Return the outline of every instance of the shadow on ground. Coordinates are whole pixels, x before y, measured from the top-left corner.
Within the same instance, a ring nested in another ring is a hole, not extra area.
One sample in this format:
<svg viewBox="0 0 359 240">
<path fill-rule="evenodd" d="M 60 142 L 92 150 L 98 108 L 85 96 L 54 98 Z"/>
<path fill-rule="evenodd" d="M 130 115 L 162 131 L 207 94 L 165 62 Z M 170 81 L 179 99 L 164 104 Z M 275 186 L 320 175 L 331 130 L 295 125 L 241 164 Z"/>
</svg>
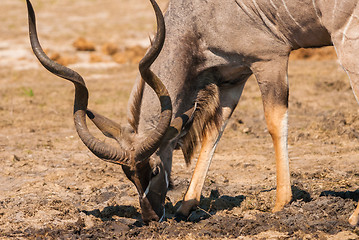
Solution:
<svg viewBox="0 0 359 240">
<path fill-rule="evenodd" d="M 324 191 L 319 195 L 322 196 L 328 196 L 339 197 L 343 199 L 350 199 L 356 201 L 358 201 L 359 199 L 359 190 L 355 190 L 357 191 Z"/>
<path fill-rule="evenodd" d="M 191 212 L 191 214 L 185 219 L 182 215 L 180 218 L 176 218 L 177 221 L 184 220 L 190 222 L 196 223 L 209 218 L 216 214 L 218 211 L 227 210 L 231 210 L 236 207 L 240 207 L 242 202 L 245 200 L 245 196 L 239 195 L 234 197 L 226 195 L 221 196 L 218 190 L 212 190 L 209 197 L 205 197 L 201 196 L 201 198 L 199 206 Z M 178 201 L 173 207 L 172 203 L 166 203 L 166 217 L 169 219 L 175 218 L 175 214 L 177 209 L 179 208 L 183 201 Z"/>
</svg>

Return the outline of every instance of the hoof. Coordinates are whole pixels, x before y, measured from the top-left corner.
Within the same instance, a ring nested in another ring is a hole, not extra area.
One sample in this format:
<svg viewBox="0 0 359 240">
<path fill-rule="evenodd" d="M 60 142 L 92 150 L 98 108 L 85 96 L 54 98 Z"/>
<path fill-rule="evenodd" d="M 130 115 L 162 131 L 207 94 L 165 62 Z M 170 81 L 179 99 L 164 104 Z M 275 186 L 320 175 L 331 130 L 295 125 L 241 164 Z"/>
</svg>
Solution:
<svg viewBox="0 0 359 240">
<path fill-rule="evenodd" d="M 291 195 L 285 200 L 279 201 L 277 200 L 275 205 L 273 209 L 272 210 L 273 213 L 275 213 L 283 210 L 286 205 L 290 204 L 292 197 L 291 199 Z"/>
<path fill-rule="evenodd" d="M 357 226 L 359 220 L 358 215 L 352 214 L 352 216 L 348 219 L 350 220 L 348 220 L 350 224 L 354 227 Z"/>
<path fill-rule="evenodd" d="M 274 205 L 276 206 L 272 209 L 272 213 L 275 213 L 280 211 L 283 210 L 283 209 L 285 205 Z"/>
</svg>

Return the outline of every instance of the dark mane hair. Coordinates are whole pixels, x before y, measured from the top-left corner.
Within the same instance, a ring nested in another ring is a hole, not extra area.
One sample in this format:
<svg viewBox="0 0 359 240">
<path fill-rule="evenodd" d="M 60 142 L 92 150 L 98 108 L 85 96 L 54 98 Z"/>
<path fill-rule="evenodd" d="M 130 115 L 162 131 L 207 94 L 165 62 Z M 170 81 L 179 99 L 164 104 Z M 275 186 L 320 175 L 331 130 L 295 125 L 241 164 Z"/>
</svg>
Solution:
<svg viewBox="0 0 359 240">
<path fill-rule="evenodd" d="M 217 84 L 217 79 L 214 77 L 213 72 L 208 72 L 210 73 L 200 75 L 200 79 L 204 86 L 199 90 L 195 101 L 196 101 L 197 107 L 193 118 L 193 122 L 188 132 L 180 139 L 179 144 L 183 152 L 186 163 L 189 165 L 196 149 L 202 141 L 210 131 L 217 130 L 220 126 L 221 116 L 222 114 L 220 106 L 220 93 L 219 88 Z"/>
</svg>

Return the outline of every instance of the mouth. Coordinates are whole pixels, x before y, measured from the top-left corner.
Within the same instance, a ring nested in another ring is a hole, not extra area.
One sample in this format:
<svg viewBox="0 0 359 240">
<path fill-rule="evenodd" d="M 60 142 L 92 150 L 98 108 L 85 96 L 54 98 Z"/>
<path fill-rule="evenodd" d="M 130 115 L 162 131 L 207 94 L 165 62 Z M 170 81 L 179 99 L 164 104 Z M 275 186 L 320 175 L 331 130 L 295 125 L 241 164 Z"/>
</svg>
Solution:
<svg viewBox="0 0 359 240">
<path fill-rule="evenodd" d="M 165 219 L 165 208 L 162 204 L 161 208 L 159 205 L 156 212 L 151 205 L 148 198 L 147 199 L 147 195 L 149 191 L 145 191 L 143 195 L 142 195 L 140 199 L 140 203 L 142 210 L 142 215 L 144 222 L 148 223 L 151 221 L 163 222 Z"/>
<path fill-rule="evenodd" d="M 152 180 L 150 180 L 145 190 L 140 197 L 140 201 L 143 205 L 144 206 L 146 205 L 152 209 L 146 214 L 152 215 L 152 217 L 148 218 L 151 221 L 157 220 L 159 222 L 163 222 L 165 219 L 165 208 L 162 204 L 162 214 L 161 218 L 160 215 L 156 213 L 158 213 L 159 208 L 158 206 L 157 211 L 155 211 L 153 210 L 148 198 L 150 194 L 153 198 L 154 195 L 159 195 L 155 198 L 161 198 L 161 193 L 157 193 L 149 190 L 152 184 Z M 168 189 L 169 184 L 168 175 L 166 171 L 165 172 L 165 176 L 166 186 Z M 153 216 L 156 215 L 156 217 Z"/>
</svg>

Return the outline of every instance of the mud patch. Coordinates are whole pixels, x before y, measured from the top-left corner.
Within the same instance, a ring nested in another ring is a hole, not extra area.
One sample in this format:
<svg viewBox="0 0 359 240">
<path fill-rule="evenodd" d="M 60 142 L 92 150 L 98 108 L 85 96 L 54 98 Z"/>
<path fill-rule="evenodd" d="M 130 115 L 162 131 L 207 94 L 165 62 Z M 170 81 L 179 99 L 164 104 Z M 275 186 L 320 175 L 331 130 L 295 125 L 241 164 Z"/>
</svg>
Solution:
<svg viewBox="0 0 359 240">
<path fill-rule="evenodd" d="M 148 226 L 144 226 L 139 222 L 129 224 L 125 219 L 109 220 L 109 215 L 123 215 L 118 213 L 123 212 L 124 208 L 115 207 L 110 210 L 106 210 L 108 213 L 95 214 L 95 216 L 102 219 L 102 225 L 86 228 L 85 220 L 80 217 L 75 223 L 67 224 L 63 229 L 49 229 L 47 228 L 39 230 L 28 228 L 23 234 L 17 233 L 7 236 L 14 236 L 30 238 L 43 237 L 47 237 L 56 238 L 60 236 L 65 236 L 69 238 L 107 238 L 110 231 L 115 239 L 161 239 L 166 238 L 185 239 L 198 238 L 202 239 L 219 238 L 235 238 L 239 236 L 260 236 L 270 232 L 282 233 L 282 236 L 301 239 L 310 236 L 317 239 L 325 239 L 329 236 L 334 236 L 344 231 L 352 232 L 353 228 L 348 224 L 344 215 L 349 215 L 354 208 L 353 202 L 349 199 L 339 197 L 327 196 L 321 196 L 309 202 L 299 201 L 294 202 L 283 210 L 277 213 L 250 211 L 243 211 L 240 216 L 236 216 L 232 213 L 238 213 L 237 207 L 228 209 L 224 212 L 217 214 L 205 219 L 185 222 L 176 222 L 172 218 L 162 223 L 152 223 Z M 354 232 L 351 236 L 357 236 Z"/>
</svg>

